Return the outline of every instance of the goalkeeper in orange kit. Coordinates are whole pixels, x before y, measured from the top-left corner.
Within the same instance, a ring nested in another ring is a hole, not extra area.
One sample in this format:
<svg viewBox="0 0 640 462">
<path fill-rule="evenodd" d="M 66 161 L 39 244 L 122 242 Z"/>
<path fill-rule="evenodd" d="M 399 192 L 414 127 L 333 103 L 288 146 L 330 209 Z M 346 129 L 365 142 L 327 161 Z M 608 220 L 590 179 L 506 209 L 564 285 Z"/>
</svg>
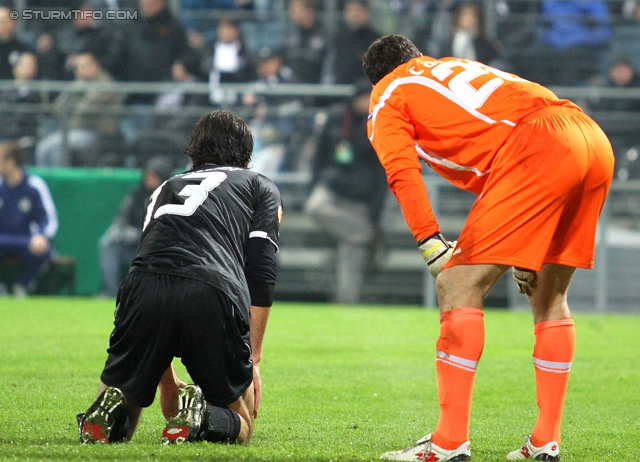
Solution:
<svg viewBox="0 0 640 462">
<path fill-rule="evenodd" d="M 474 61 L 452 58 L 435 59 L 422 55 L 406 37 L 391 35 L 374 41 L 363 57 L 364 71 L 374 86 L 371 96 L 368 135 L 386 172 L 389 185 L 399 202 L 407 222 L 435 279 L 441 317 L 436 359 L 440 416 L 435 430 L 408 449 L 385 453 L 381 458 L 395 460 L 458 461 L 470 459 L 469 422 L 474 376 L 484 345 L 483 298 L 510 266 L 521 293 L 527 294 L 533 312 L 535 341 L 533 354 L 539 415 L 523 446 L 507 455 L 507 459 L 559 460 L 560 424 L 575 345 L 575 331 L 567 303 L 567 290 L 575 268 L 593 268 L 596 226 L 612 180 L 614 159 L 610 143 L 600 128 L 572 102 L 560 98 L 540 85 Z M 421 175 L 420 158 L 456 186 L 478 195 L 456 244 L 442 237 Z"/>
</svg>

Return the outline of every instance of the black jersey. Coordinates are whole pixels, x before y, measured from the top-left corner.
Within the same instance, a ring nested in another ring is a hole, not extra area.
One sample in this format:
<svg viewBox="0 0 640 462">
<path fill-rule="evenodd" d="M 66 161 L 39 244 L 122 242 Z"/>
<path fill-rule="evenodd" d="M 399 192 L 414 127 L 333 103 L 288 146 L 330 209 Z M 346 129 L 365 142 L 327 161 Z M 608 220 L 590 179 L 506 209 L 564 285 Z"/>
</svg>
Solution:
<svg viewBox="0 0 640 462">
<path fill-rule="evenodd" d="M 250 239 L 262 239 L 277 252 L 279 223 L 282 212 L 281 196 L 277 188 L 268 178 L 247 169 L 206 164 L 193 170 L 174 176 L 162 184 L 151 196 L 148 202 L 139 251 L 132 263 L 131 270 L 170 274 L 200 280 L 225 292 L 235 304 L 248 314 L 250 302 L 249 292 L 244 272 L 247 248 Z M 272 268 L 265 268 L 265 279 L 272 276 L 275 284 L 275 259 Z"/>
</svg>

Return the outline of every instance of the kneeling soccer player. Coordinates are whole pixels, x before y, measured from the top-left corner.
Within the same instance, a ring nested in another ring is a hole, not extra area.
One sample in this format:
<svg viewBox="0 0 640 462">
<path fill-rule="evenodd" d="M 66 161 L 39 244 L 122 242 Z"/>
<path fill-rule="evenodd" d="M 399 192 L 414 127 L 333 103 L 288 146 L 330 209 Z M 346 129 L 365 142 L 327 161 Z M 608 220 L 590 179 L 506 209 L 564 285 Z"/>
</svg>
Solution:
<svg viewBox="0 0 640 462">
<path fill-rule="evenodd" d="M 81 443 L 130 441 L 143 409 L 151 405 L 159 385 L 161 410 L 168 421 L 161 438 L 164 444 L 200 441 L 249 444 L 261 397 L 259 365 L 262 354 L 262 344 L 275 288 L 275 258 L 282 207 L 279 191 L 266 177 L 247 169 L 253 149 L 253 138 L 244 121 L 229 111 L 214 111 L 200 119 L 195 128 L 187 152 L 193 163 L 193 168 L 164 182 L 149 198 L 139 250 L 119 291 L 115 316 L 115 327 L 110 337 L 107 360 L 101 375 L 97 399 L 78 420 Z M 194 383 L 189 386 L 177 378 L 171 363 L 174 357 L 180 357 Z"/>
</svg>

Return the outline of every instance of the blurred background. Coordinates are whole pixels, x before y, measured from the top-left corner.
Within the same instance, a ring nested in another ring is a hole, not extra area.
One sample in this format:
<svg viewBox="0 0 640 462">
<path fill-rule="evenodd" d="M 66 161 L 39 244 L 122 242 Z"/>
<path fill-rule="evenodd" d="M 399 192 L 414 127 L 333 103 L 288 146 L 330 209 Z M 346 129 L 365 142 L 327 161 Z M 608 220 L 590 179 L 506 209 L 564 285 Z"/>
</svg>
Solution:
<svg viewBox="0 0 640 462">
<path fill-rule="evenodd" d="M 433 284 L 400 211 L 374 166 L 376 161 L 363 131 L 369 85 L 362 81 L 361 57 L 372 40 L 393 32 L 410 37 L 425 55 L 474 59 L 550 87 L 557 95 L 574 100 L 602 126 L 614 145 L 617 175 L 600 223 L 595 271 L 578 271 L 571 290 L 573 309 L 596 311 L 639 311 L 640 302 L 637 263 L 640 255 L 640 4 L 635 0 L 193 0 L 16 0 L 0 2 L 0 141 L 17 141 L 22 151 L 25 170 L 44 179 L 53 197 L 59 222 L 50 264 L 41 275 L 35 293 L 112 297 L 127 267 L 137 235 L 126 226 L 134 225 L 154 180 L 190 167 L 183 152 L 196 119 L 215 108 L 231 109 L 248 121 L 256 138 L 252 168 L 272 178 L 282 190 L 284 205 L 276 298 L 284 300 L 436 306 Z M 446 184 L 425 168 L 423 173 L 442 231 L 448 239 L 455 240 L 474 198 Z M 347 233 L 332 228 L 333 218 L 321 208 L 323 187 L 359 208 Z M 518 309 L 526 303 L 505 276 L 488 297 L 487 306 Z"/>
</svg>

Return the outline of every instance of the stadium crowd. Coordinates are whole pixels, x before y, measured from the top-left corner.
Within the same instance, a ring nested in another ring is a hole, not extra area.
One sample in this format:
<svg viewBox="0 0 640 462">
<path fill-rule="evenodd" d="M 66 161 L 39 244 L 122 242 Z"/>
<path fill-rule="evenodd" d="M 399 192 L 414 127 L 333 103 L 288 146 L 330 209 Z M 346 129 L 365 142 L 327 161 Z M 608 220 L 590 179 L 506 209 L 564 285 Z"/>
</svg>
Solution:
<svg viewBox="0 0 640 462">
<path fill-rule="evenodd" d="M 607 2 L 603 0 L 523 2 L 496 0 L 495 11 L 487 11 L 483 3 L 465 0 L 399 0 L 392 2 L 376 0 L 179 0 L 28 0 L 20 5 L 45 12 L 63 9 L 83 12 L 68 20 L 15 20 L 11 15 L 15 1 L 0 2 L 0 79 L 15 81 L 0 92 L 1 112 L 0 139 L 17 139 L 32 151 L 26 162 L 51 166 L 142 166 L 149 156 L 135 154 L 147 145 L 181 147 L 197 116 L 179 116 L 177 111 L 186 107 L 246 107 L 251 125 L 259 132 L 257 147 L 278 144 L 280 155 L 268 165 L 272 169 L 295 169 L 301 167 L 290 147 L 300 145 L 299 133 L 310 133 L 314 128 L 310 118 L 292 116 L 305 107 L 322 110 L 339 99 L 334 97 L 298 97 L 223 90 L 219 84 L 256 84 L 256 89 L 275 84 L 353 84 L 362 77 L 361 56 L 373 39 L 389 32 L 408 36 L 431 57 L 451 56 L 477 60 L 547 85 L 587 85 L 600 80 L 607 85 L 606 70 L 610 61 L 626 58 L 610 52 L 618 27 L 639 30 L 640 8 L 634 0 Z M 164 93 L 150 92 L 113 94 L 87 90 L 86 82 L 174 82 L 175 89 Z M 83 85 L 60 92 L 35 91 L 29 83 L 36 80 L 81 81 Z M 93 13 L 115 9 L 138 12 L 137 19 L 110 21 L 94 19 Z M 210 94 L 187 92 L 189 82 L 209 83 Z M 632 52 L 627 61 L 636 67 L 638 58 Z M 489 12 L 494 20 L 489 31 L 485 19 Z"/>
</svg>

